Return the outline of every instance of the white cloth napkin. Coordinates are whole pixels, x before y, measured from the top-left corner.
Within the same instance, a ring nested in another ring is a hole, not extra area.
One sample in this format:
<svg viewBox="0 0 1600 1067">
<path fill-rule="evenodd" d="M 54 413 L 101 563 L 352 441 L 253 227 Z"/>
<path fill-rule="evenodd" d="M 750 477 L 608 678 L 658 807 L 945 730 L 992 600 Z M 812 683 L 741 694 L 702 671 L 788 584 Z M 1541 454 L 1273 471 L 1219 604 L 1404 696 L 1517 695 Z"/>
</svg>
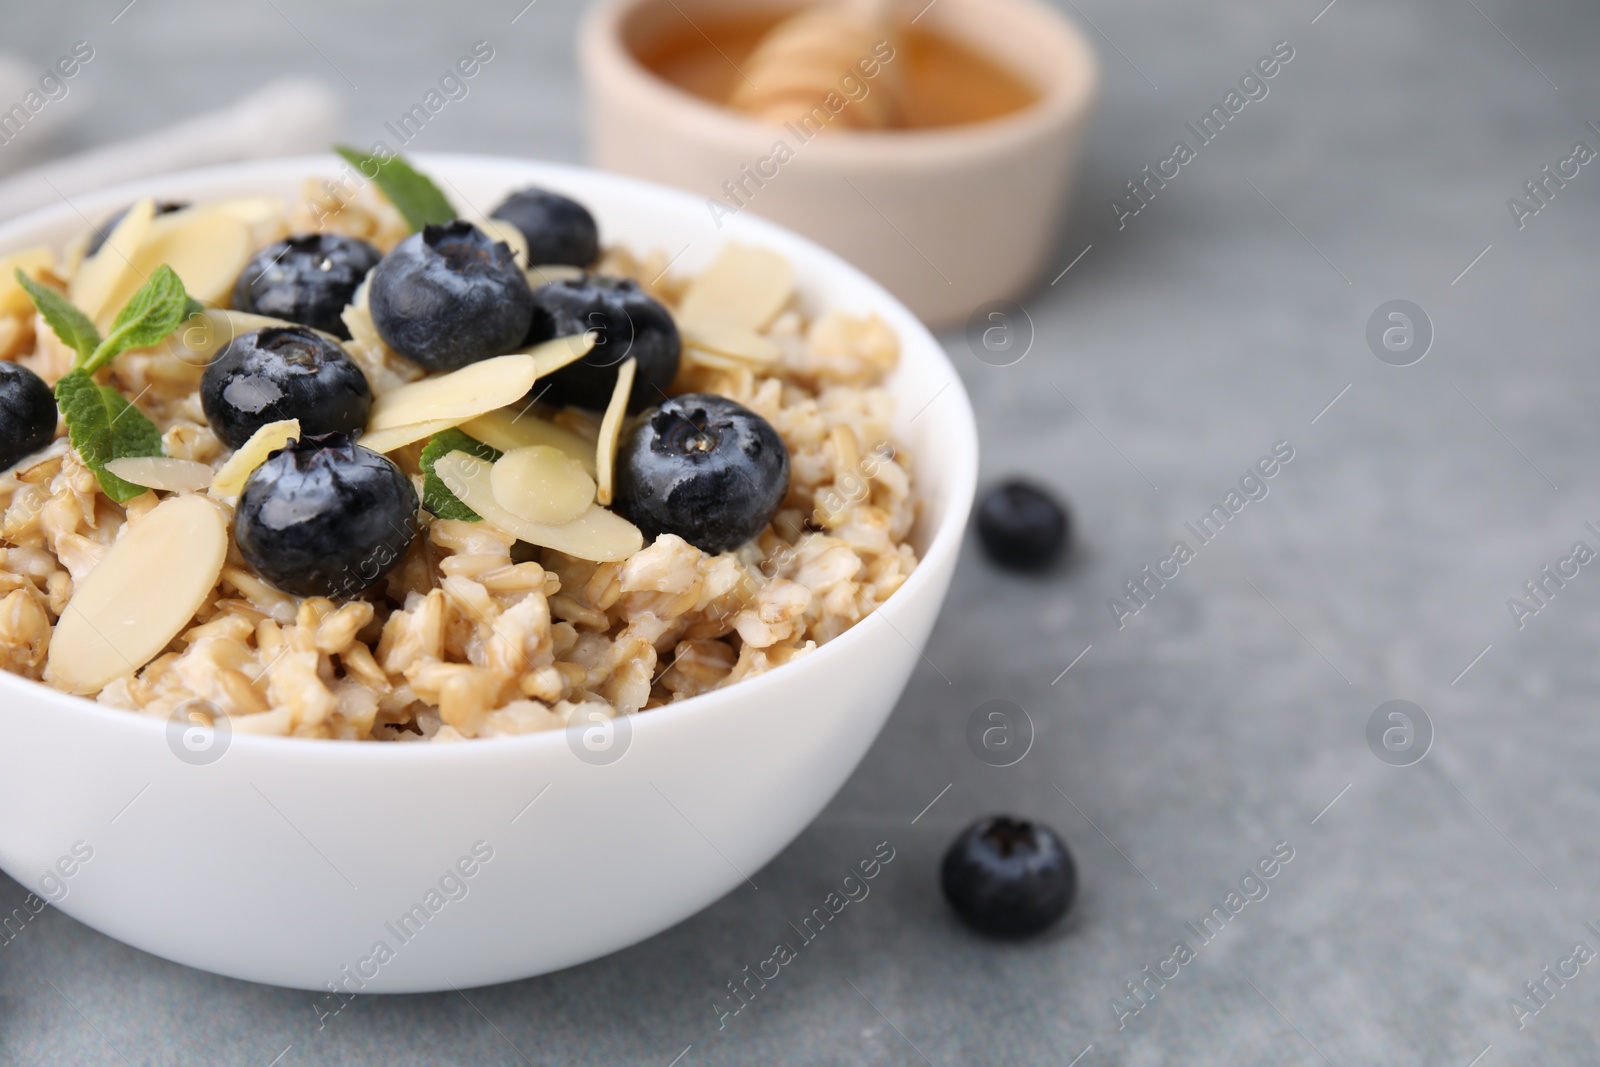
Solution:
<svg viewBox="0 0 1600 1067">
<path fill-rule="evenodd" d="M 273 82 L 229 106 L 189 118 L 158 131 L 41 164 L 0 181 L 0 221 L 113 184 L 182 169 L 241 160 L 326 150 L 337 132 L 342 107 L 336 94 L 322 83 L 303 79 L 287 79 Z M 0 64 L 0 78 L 4 77 L 5 64 Z"/>
</svg>

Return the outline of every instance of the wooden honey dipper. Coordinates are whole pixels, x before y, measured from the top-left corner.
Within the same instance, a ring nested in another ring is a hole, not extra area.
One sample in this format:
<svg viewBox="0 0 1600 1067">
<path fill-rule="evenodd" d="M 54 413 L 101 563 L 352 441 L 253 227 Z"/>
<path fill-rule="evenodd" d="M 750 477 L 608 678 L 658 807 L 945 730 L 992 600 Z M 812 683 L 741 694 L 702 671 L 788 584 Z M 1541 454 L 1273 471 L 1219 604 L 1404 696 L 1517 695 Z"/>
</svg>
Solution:
<svg viewBox="0 0 1600 1067">
<path fill-rule="evenodd" d="M 820 106 L 828 117 L 825 123 L 818 116 L 807 127 L 815 131 L 832 125 L 857 130 L 888 129 L 898 124 L 901 108 L 902 80 L 892 61 L 884 62 L 881 46 L 885 41 L 894 46 L 893 20 L 889 9 L 893 0 L 856 0 L 846 3 L 825 3 L 807 7 L 777 23 L 758 43 L 745 64 L 745 77 L 729 100 L 731 107 L 771 123 L 800 122 Z M 830 93 L 847 102 L 837 113 L 823 105 Z M 869 77 L 863 67 L 877 72 Z"/>
</svg>

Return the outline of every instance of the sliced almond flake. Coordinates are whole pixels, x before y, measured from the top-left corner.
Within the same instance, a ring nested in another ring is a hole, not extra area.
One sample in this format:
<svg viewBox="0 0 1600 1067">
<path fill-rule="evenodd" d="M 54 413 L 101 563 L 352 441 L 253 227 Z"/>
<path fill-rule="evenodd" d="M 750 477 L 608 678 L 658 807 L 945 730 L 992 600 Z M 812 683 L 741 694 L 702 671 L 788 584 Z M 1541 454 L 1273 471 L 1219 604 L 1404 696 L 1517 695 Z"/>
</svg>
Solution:
<svg viewBox="0 0 1600 1067">
<path fill-rule="evenodd" d="M 343 340 L 333 334 L 310 327 L 305 324 L 258 314 L 224 309 L 208 309 L 201 314 L 211 321 L 226 325 L 229 329 L 225 342 L 238 335 L 260 329 L 272 327 L 290 327 L 310 330 L 325 339 L 341 345 Z"/>
<path fill-rule="evenodd" d="M 132 295 L 159 266 L 167 264 L 179 275 L 189 296 L 205 304 L 225 303 L 251 255 L 250 230 L 245 223 L 222 212 L 180 212 L 154 219 L 133 257 L 133 269 L 123 275 L 95 320 L 104 328 Z"/>
<path fill-rule="evenodd" d="M 417 380 L 426 375 L 422 368 L 398 356 L 382 338 L 371 318 L 368 291 L 371 276 L 370 272 L 358 286 L 349 305 L 341 312 L 341 318 L 350 334 L 350 340 L 345 343 L 346 350 L 366 374 L 374 396 L 380 397 L 401 386 Z"/>
<path fill-rule="evenodd" d="M 526 236 L 514 224 L 500 219 L 487 218 L 473 224 L 493 240 L 506 243 L 513 254 L 517 266 L 522 269 L 527 269 L 530 256 Z"/>
<path fill-rule="evenodd" d="M 236 497 L 241 493 L 248 478 L 268 457 L 270 452 L 283 448 L 287 442 L 300 436 L 300 424 L 296 418 L 264 424 L 236 451 L 217 472 L 211 484 L 211 495 L 219 497 Z"/>
<path fill-rule="evenodd" d="M 682 350 L 685 358 L 695 364 L 712 369 L 730 372 L 749 371 L 752 365 L 747 362 L 704 350 L 697 347 L 686 345 Z"/>
<path fill-rule="evenodd" d="M 525 350 L 525 354 L 532 356 L 536 363 L 538 377 L 543 378 L 587 355 L 593 348 L 599 336 L 597 331 L 589 331 L 584 334 L 555 338 Z"/>
<path fill-rule="evenodd" d="M 582 465 L 554 447 L 546 445 L 535 445 L 506 452 L 491 468 L 491 486 L 497 503 L 517 517 L 534 523 L 559 525 L 578 519 L 596 499 L 596 483 Z"/>
<path fill-rule="evenodd" d="M 721 323 L 686 323 L 681 328 L 684 343 L 714 354 L 738 360 L 756 367 L 770 366 L 781 358 L 782 352 L 775 343 L 751 330 Z"/>
<path fill-rule="evenodd" d="M 591 505 L 577 520 L 561 525 L 531 523 L 512 514 L 499 505 L 493 493 L 490 465 L 476 457 L 455 450 L 435 462 L 434 472 L 459 499 L 492 526 L 530 544 L 559 551 L 576 558 L 599 562 L 623 561 L 643 548 L 643 535 L 630 522 L 598 505 Z"/>
<path fill-rule="evenodd" d="M 529 267 L 523 271 L 530 287 L 537 288 L 543 285 L 558 281 L 574 280 L 582 278 L 586 273 L 582 268 L 564 264 L 542 264 Z"/>
<path fill-rule="evenodd" d="M 375 353 L 385 354 L 391 351 L 378 333 L 370 315 L 370 311 L 366 304 L 362 302 L 349 304 L 341 313 L 341 318 L 355 343 L 367 347 Z"/>
<path fill-rule="evenodd" d="M 84 261 L 71 280 L 68 293 L 73 303 L 92 320 L 99 321 L 113 291 L 121 286 L 125 277 L 133 273 L 131 262 L 144 239 L 154 215 L 154 201 L 146 197 L 132 205 L 95 254 Z M 112 316 L 120 308 L 111 308 Z"/>
<path fill-rule="evenodd" d="M 217 583 L 228 549 L 227 524 L 221 509 L 204 497 L 189 495 L 167 499 L 139 519 L 130 522 L 89 574 L 79 581 L 53 633 L 48 656 L 48 673 L 51 683 L 78 694 L 90 695 L 143 667 L 185 629 Z"/>
<path fill-rule="evenodd" d="M 500 409 L 461 424 L 459 428 L 468 435 L 504 453 L 520 448 L 539 445 L 554 447 L 579 463 L 591 478 L 596 477 L 595 459 L 596 451 L 592 443 L 571 431 L 527 413 L 517 406 Z"/>
<path fill-rule="evenodd" d="M 360 442 L 375 451 L 388 452 L 486 414 L 483 408 L 503 402 L 505 397 L 526 394 L 536 380 L 580 359 L 592 349 L 597 334 L 593 332 L 550 340 L 529 350 L 470 365 L 460 371 L 399 386 L 380 396 L 372 411 L 368 435 Z M 480 370 L 496 360 L 530 360 L 533 376 L 522 386 L 524 371 Z M 437 417 L 415 418 L 424 411 L 436 413 Z M 471 403 L 460 400 L 470 390 Z M 450 382 L 456 374 L 466 376 Z"/>
<path fill-rule="evenodd" d="M 620 367 L 612 396 L 601 421 L 596 450 L 596 467 L 599 476 L 596 500 L 600 505 L 612 504 L 615 458 L 624 419 L 636 372 L 637 360 L 629 357 Z"/>
<path fill-rule="evenodd" d="M 77 235 L 60 250 L 59 262 L 55 271 L 57 277 L 69 281 L 75 277 L 87 257 L 88 247 L 96 235 L 93 230 L 85 230 Z"/>
<path fill-rule="evenodd" d="M 249 243 L 252 251 L 274 242 L 287 234 L 286 206 L 282 200 L 263 197 L 251 197 L 209 202 L 154 216 L 144 241 L 146 245 L 174 231 L 185 229 L 204 216 L 219 216 L 244 224 L 249 235 Z"/>
<path fill-rule="evenodd" d="M 33 304 L 26 292 L 16 280 L 15 273 L 19 269 L 32 280 L 37 280 L 42 272 L 49 270 L 54 266 L 55 258 L 50 249 L 38 246 L 0 258 L 0 315 L 23 315 L 33 312 Z"/>
<path fill-rule="evenodd" d="M 730 244 L 709 268 L 690 284 L 679 306 L 678 318 L 681 324 L 732 327 L 758 332 L 766 328 L 791 300 L 794 290 L 794 270 L 785 258 L 768 250 Z"/>
<path fill-rule="evenodd" d="M 280 198 L 266 197 L 242 197 L 212 202 L 202 206 L 202 209 L 216 211 L 228 214 L 252 225 L 283 216 L 286 211 L 286 202 Z"/>
<path fill-rule="evenodd" d="M 167 351 L 184 362 L 194 365 L 206 363 L 233 339 L 239 335 L 263 328 L 292 326 L 304 329 L 309 327 L 287 321 L 249 313 L 211 308 L 191 318 L 165 342 Z M 343 344 L 339 338 L 321 331 L 313 331 L 336 344 Z"/>
<path fill-rule="evenodd" d="M 439 419 L 363 433 L 358 440 L 359 444 L 373 451 L 386 454 L 460 425 L 462 420 L 456 419 Z"/>
<path fill-rule="evenodd" d="M 540 364 L 532 355 L 517 353 L 472 363 L 458 370 L 399 387 L 381 397 L 374 403 L 369 420 L 369 431 L 375 431 L 446 419 L 462 421 L 484 414 L 526 394 L 538 376 Z"/>
<path fill-rule="evenodd" d="M 220 201 L 202 206 L 201 210 L 209 210 L 226 214 L 244 223 L 251 231 L 251 247 L 258 249 L 283 238 L 288 232 L 286 203 L 281 199 L 265 197 L 252 197 Z"/>
<path fill-rule="evenodd" d="M 106 468 L 114 475 L 133 484 L 163 491 L 200 491 L 212 486 L 215 474 L 208 465 L 194 461 L 174 458 L 142 456 L 117 458 L 106 464 Z"/>
</svg>

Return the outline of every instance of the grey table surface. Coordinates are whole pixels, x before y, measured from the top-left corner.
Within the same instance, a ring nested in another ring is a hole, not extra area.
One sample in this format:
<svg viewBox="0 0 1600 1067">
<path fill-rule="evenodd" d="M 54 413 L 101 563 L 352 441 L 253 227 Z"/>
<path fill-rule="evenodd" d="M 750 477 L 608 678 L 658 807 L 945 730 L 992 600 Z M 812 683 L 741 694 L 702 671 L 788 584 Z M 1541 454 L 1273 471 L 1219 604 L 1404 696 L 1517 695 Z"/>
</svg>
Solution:
<svg viewBox="0 0 1600 1067">
<path fill-rule="evenodd" d="M 953 1063 L 994 1064 L 1571 1064 L 1596 1062 L 1600 976 L 1584 966 L 1534 1013 L 1522 985 L 1600 938 L 1600 856 L 1596 849 L 1600 580 L 1583 567 L 1519 626 L 1507 600 L 1597 534 L 1600 389 L 1593 272 L 1600 176 L 1586 166 L 1520 227 L 1506 201 L 1581 141 L 1600 148 L 1600 11 L 1578 0 L 1300 0 L 1294 3 L 1060 0 L 1095 28 L 1106 88 L 1056 269 L 1077 265 L 1024 301 L 1037 335 L 1027 359 L 1002 369 L 978 361 L 958 333 L 945 338 L 980 413 L 985 479 L 1028 472 L 1070 498 L 1080 533 L 1070 566 L 1027 580 L 995 571 L 969 546 L 926 657 L 874 749 L 822 817 L 756 878 L 685 923 L 631 949 L 562 973 L 466 993 L 361 999 L 320 1030 L 311 995 L 217 978 L 131 950 L 49 909 L 0 951 L 0 1062 L 86 1064 Z M 324 78 L 347 96 L 349 135 L 369 137 L 475 38 L 493 41 L 498 59 L 416 146 L 582 159 L 584 130 L 571 48 L 579 0 L 471 4 L 143 1 L 74 5 L 7 5 L 6 45 L 45 62 L 82 37 L 98 50 L 76 87 L 91 103 L 63 148 L 156 127 L 291 70 Z M 936 866 L 949 838 L 971 817 L 999 809 L 1043 818 L 1072 842 L 1084 880 L 1075 916 L 1050 936 L 1022 944 L 989 944 L 958 927 L 937 895 Z M 712 1008 L 735 978 L 881 840 L 898 854 L 866 898 L 722 1030 Z M 1108 204 L 1280 40 L 1295 57 L 1229 127 L 1121 229 Z M 1268 487 L 1120 628 L 1107 601 L 1157 561 L 1279 441 L 1294 451 Z M 963 740 L 970 710 L 991 698 L 1026 707 L 1038 736 L 1025 760 L 1002 770 L 978 761 Z M 1424 360 L 1402 368 L 1378 360 L 1367 342 L 1367 320 L 1392 298 L 1420 304 L 1436 335 Z M 1433 726 L 1431 751 L 1409 766 L 1385 765 L 1365 739 L 1369 716 L 1391 698 L 1416 702 Z M 1208 945 L 1187 931 L 1278 841 L 1294 858 Z M 1113 999 L 1184 939 L 1197 951 L 1146 1007 L 1119 1020 Z M 0 904 L 9 911 L 25 889 L 0 875 Z"/>
</svg>

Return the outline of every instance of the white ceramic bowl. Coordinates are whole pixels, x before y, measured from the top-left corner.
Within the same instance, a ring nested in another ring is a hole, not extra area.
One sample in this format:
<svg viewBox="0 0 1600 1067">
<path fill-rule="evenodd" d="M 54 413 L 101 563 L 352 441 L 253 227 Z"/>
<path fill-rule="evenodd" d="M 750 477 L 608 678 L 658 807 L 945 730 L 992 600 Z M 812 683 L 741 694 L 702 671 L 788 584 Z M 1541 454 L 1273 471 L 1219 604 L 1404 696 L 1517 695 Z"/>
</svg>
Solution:
<svg viewBox="0 0 1600 1067">
<path fill-rule="evenodd" d="M 607 242 L 680 254 L 679 269 L 701 269 L 727 240 L 771 247 L 794 262 L 805 306 L 878 313 L 899 333 L 904 355 L 890 386 L 898 400 L 897 438 L 913 457 L 922 517 L 914 539 L 924 562 L 882 609 L 813 654 L 744 683 L 630 719 L 631 741 L 621 760 L 597 766 L 577 758 L 565 732 L 447 745 L 401 745 L 235 736 L 219 761 L 198 767 L 175 756 L 164 721 L 91 703 L 0 672 L 0 868 L 94 929 L 165 958 L 233 977 L 312 990 L 336 983 L 363 993 L 442 990 L 522 978 L 586 961 L 649 937 L 698 911 L 758 871 L 817 815 L 862 758 L 902 691 L 948 587 L 974 491 L 977 445 L 971 406 L 954 368 L 917 319 L 878 285 L 817 245 L 751 216 L 712 228 L 699 199 L 638 181 L 565 166 L 470 156 L 420 156 L 417 164 L 443 180 L 460 207 L 490 209 L 509 190 L 534 183 L 572 195 L 592 208 Z M 202 200 L 243 195 L 297 196 L 306 176 L 337 171 L 331 156 L 210 168 L 124 186 L 0 226 L 0 254 L 41 243 L 60 244 L 139 196 Z"/>
<path fill-rule="evenodd" d="M 1038 86 L 1041 98 L 1021 111 L 988 122 L 926 130 L 874 132 L 834 131 L 803 144 L 795 135 L 698 98 L 656 76 L 635 58 L 641 44 L 733 10 L 797 8 L 797 0 L 601 0 L 589 9 L 580 37 L 592 160 L 597 166 L 690 190 L 727 213 L 724 183 L 745 181 L 749 209 L 809 236 L 874 276 L 934 328 L 961 326 L 973 311 L 991 301 L 1017 299 L 1055 271 L 1049 267 L 1100 81 L 1091 43 L 1071 20 L 1041 0 L 952 0 L 904 5 L 927 27 L 996 59 Z M 781 167 L 768 162 L 780 140 L 794 153 Z M 759 189 L 745 175 L 750 167 L 767 174 Z"/>
</svg>

